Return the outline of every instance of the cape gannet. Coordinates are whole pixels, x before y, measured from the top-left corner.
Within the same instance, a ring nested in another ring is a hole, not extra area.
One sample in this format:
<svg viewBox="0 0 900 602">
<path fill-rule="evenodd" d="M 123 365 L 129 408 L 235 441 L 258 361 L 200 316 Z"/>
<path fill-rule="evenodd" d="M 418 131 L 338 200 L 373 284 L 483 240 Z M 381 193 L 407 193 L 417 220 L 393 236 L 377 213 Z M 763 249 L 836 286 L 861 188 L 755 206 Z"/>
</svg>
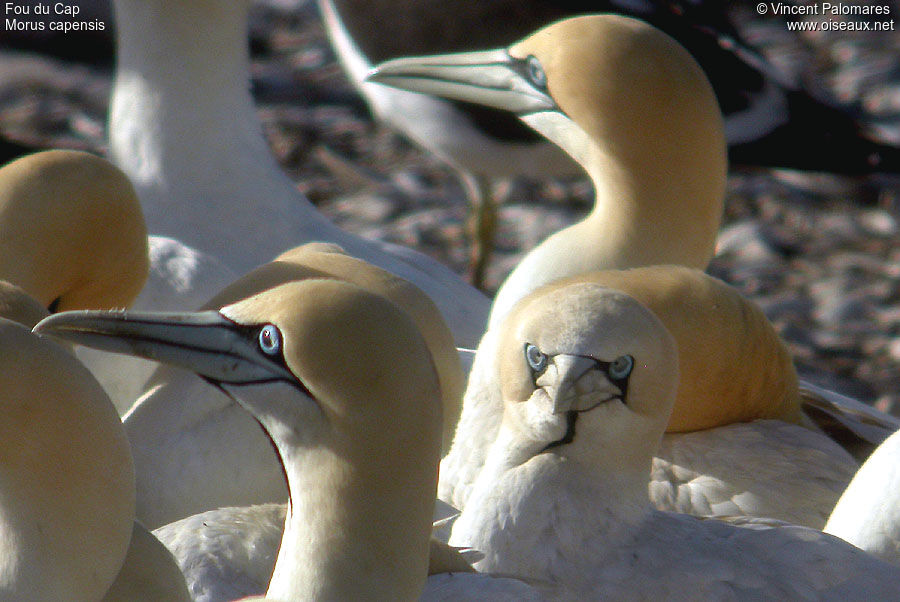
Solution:
<svg viewBox="0 0 900 602">
<path fill-rule="evenodd" d="M 759 519 L 742 528 L 722 522 L 653 510 L 647 496 L 648 470 L 675 401 L 679 379 L 677 342 L 653 313 L 629 295 L 591 282 L 575 282 L 538 291 L 513 310 L 504 326 L 506 334 L 498 351 L 504 410 L 501 426 L 467 505 L 454 525 L 450 544 L 470 546 L 485 555 L 475 566 L 481 570 L 537 579 L 555 585 L 554 598 L 567 600 L 730 599 L 888 599 L 900 591 L 900 573 L 893 567 L 836 538 L 806 528 L 791 526 L 771 528 Z"/>
<path fill-rule="evenodd" d="M 582 221 L 553 234 L 526 255 L 501 286 L 491 309 L 489 329 L 495 327 L 516 301 L 545 283 L 593 270 L 669 263 L 705 268 L 712 255 L 722 212 L 727 166 L 723 123 L 714 93 L 701 68 L 676 41 L 642 21 L 611 15 L 590 15 L 553 23 L 506 49 L 389 61 L 380 65 L 368 76 L 370 81 L 506 109 L 569 153 L 592 178 L 596 197 L 594 210 Z"/>
<path fill-rule="evenodd" d="M 137 195 L 125 174 L 105 159 L 80 151 L 53 150 L 27 155 L 0 168 L 0 277 L 19 286 L 50 310 L 130 307 L 148 278 L 148 237 Z M 92 371 L 122 412 L 128 408 L 140 390 L 138 382 L 149 374 L 149 367 L 138 373 L 140 366 L 150 364 L 127 358 L 117 359 L 92 350 L 76 349 L 78 356 Z"/>
<path fill-rule="evenodd" d="M 20 287 L 51 311 L 74 309 L 107 309 L 125 307 L 133 301 L 144 285 L 148 271 L 147 233 L 137 197 L 127 178 L 113 165 L 104 159 L 84 152 L 55 150 L 27 155 L 0 168 L 0 277 Z"/>
<path fill-rule="evenodd" d="M 440 453 L 442 408 L 439 379 L 428 346 L 412 319 L 386 298 L 339 280 L 312 279 L 284 284 L 218 310 L 187 314 L 72 312 L 49 317 L 35 330 L 112 351 L 131 353 L 189 368 L 233 396 L 261 423 L 277 449 L 288 479 L 290 497 L 283 539 L 266 597 L 277 599 L 370 599 L 403 600 L 418 598 L 426 583 L 437 468 Z M 516 588 L 508 600 L 532 591 L 530 586 L 514 581 Z"/>
<path fill-rule="evenodd" d="M 630 295 L 654 312 L 677 340 L 680 369 L 677 399 L 651 473 L 650 498 L 658 508 L 701 515 L 740 515 L 775 518 L 820 529 L 858 466 L 851 455 L 817 428 L 803 412 L 796 372 L 787 349 L 762 312 L 728 285 L 695 269 L 679 266 L 650 266 L 638 268 L 593 272 L 554 283 L 525 298 L 516 306 L 515 315 L 527 315 L 528 307 L 546 295 L 545 290 L 580 283 L 599 284 Z M 499 352 L 512 334 L 508 325 L 484 341 L 478 352 L 483 371 L 472 373 L 464 402 L 466 420 L 460 423 L 454 443 L 455 455 L 441 465 L 452 477 L 441 476 L 440 497 L 464 510 L 470 502 L 471 490 L 500 427 L 506 382 L 499 376 L 503 360 Z"/>
<path fill-rule="evenodd" d="M 286 500 L 286 492 L 283 473 L 271 448 L 256 422 L 229 397 L 190 373 L 162 365 L 150 379 L 150 389 L 123 418 L 132 447 L 137 475 L 137 517 L 147 525 L 156 528 L 184 517 L 225 506 L 239 506 Z M 463 388 L 463 375 L 453 345 L 453 338 L 434 303 L 415 286 L 392 274 L 344 253 L 333 244 L 312 243 L 285 252 L 274 261 L 250 272 L 224 289 L 204 305 L 203 309 L 215 309 L 286 282 L 311 278 L 333 278 L 347 281 L 384 296 L 408 312 L 426 339 L 437 367 L 445 416 L 443 439 L 448 450 L 459 415 Z"/>
<path fill-rule="evenodd" d="M 547 282 L 605 268 L 619 268 L 666 263 L 705 268 L 712 255 L 722 212 L 727 168 L 725 139 L 721 115 L 712 88 L 697 63 L 672 39 L 642 21 L 611 15 L 592 15 L 556 22 L 506 49 L 422 58 L 399 59 L 377 66 L 368 79 L 394 86 L 487 105 L 511 111 L 578 161 L 593 180 L 596 194 L 595 207 L 585 219 L 554 234 L 527 254 L 499 289 L 491 310 L 488 330 L 479 348 L 494 346 L 502 318 L 518 300 Z M 469 461 L 470 449 L 485 449 L 480 445 L 454 445 L 441 467 L 441 496 L 444 500 Z M 494 380 L 489 351 L 476 355 L 470 374 L 470 383 L 488 383 Z M 464 402 L 458 433 L 467 433 L 482 421 L 474 404 Z M 478 398 L 492 395 L 470 384 L 466 395 Z"/>
<path fill-rule="evenodd" d="M 3 409 L 0 436 L 0 598 L 11 600 L 100 600 L 118 574 L 129 545 L 134 519 L 134 475 L 127 440 L 115 409 L 95 379 L 70 353 L 56 343 L 36 336 L 20 324 L 0 318 L 0 403 Z"/>
<path fill-rule="evenodd" d="M 560 21 L 504 50 L 390 61 L 374 70 L 373 80 L 508 109 L 573 155 L 590 174 L 597 190 L 597 204 L 589 218 L 556 234 L 530 252 L 500 289 L 491 314 L 490 328 L 480 346 L 492 345 L 493 329 L 516 300 L 547 281 L 599 269 L 667 263 L 704 267 L 710 257 L 721 210 L 725 176 L 724 143 L 715 101 L 701 70 L 685 51 L 665 35 L 638 21 L 610 15 L 595 15 Z M 488 352 L 475 360 L 469 382 L 490 382 Z M 442 469 L 442 482 L 451 482 L 464 460 L 452 449 Z M 462 425 L 479 423 L 464 403 Z M 483 395 L 470 387 L 470 395 Z"/>
<path fill-rule="evenodd" d="M 115 0 L 117 65 L 110 111 L 109 140 L 111 157 L 133 181 L 144 210 L 149 233 L 178 241 L 239 275 L 269 261 L 284 250 L 309 241 L 331 241 L 353 254 L 418 285 L 438 305 L 459 346 L 474 347 L 483 330 L 490 301 L 439 262 L 408 248 L 363 239 L 335 227 L 305 199 L 278 166 L 263 138 L 248 86 L 249 62 L 246 34 L 248 3 L 242 0 L 192 0 L 174 3 L 163 0 Z M 201 292 L 201 298 L 208 299 L 231 279 Z M 140 301 L 135 308 L 160 309 Z"/>
<path fill-rule="evenodd" d="M 463 51 L 507 45 L 553 21 L 589 12 L 611 12 L 640 18 L 673 37 L 691 53 L 710 81 L 724 115 L 730 164 L 795 168 L 853 174 L 900 171 L 900 150 L 868 140 L 851 116 L 822 103 L 787 78 L 753 50 L 729 22 L 726 6 L 713 3 L 616 0 L 585 2 L 556 2 L 548 0 L 455 0 L 452 4 L 438 0 L 320 0 L 318 5 L 334 48 L 349 78 L 369 104 L 373 114 L 460 171 L 476 210 L 470 229 L 484 238 L 473 240 L 473 273 L 483 270 L 491 245 L 490 235 L 496 218 L 489 187 L 490 178 L 524 175 L 534 177 L 573 175 L 577 169 L 571 161 L 560 161 L 560 151 L 505 112 L 466 103 L 414 95 L 364 80 L 371 65 L 399 57 Z"/>
<path fill-rule="evenodd" d="M 900 465 L 900 431 L 897 431 L 882 443 L 865 461 L 838 501 L 823 531 L 837 536 L 882 559 L 900 565 Z"/>
<path fill-rule="evenodd" d="M 597 204 L 587 219 L 550 237 L 527 255 L 500 289 L 491 314 L 490 328 L 481 342 L 470 376 L 466 399 L 490 399 L 495 378 L 491 363 L 499 323 L 515 301 L 546 282 L 603 268 L 618 268 L 662 263 L 704 267 L 711 256 L 720 216 L 725 177 L 724 139 L 714 97 L 699 67 L 677 43 L 648 25 L 635 20 L 609 15 L 594 15 L 565 20 L 549 26 L 505 50 L 397 60 L 378 66 L 371 76 L 373 80 L 453 98 L 463 99 L 509 110 L 575 157 L 590 175 L 597 190 Z M 440 496 L 460 507 L 481 461 L 472 462 L 472 454 L 482 455 L 499 421 L 499 404 L 464 403 L 457 441 L 442 464 Z M 828 512 L 822 502 L 834 495 L 833 486 L 844 480 L 851 465 L 842 461 L 823 497 L 814 501 L 815 514 L 784 517 L 820 527 Z M 708 434 L 723 437 L 724 430 Z M 694 430 L 676 425 L 674 430 Z"/>
</svg>

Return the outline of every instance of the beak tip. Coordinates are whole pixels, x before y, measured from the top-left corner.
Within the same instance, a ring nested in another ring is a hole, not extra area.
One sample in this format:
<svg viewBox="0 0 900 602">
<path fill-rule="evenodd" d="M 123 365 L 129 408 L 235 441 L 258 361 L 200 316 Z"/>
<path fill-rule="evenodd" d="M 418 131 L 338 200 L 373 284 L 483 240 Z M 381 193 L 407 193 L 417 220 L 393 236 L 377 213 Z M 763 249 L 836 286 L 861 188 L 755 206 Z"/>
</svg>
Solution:
<svg viewBox="0 0 900 602">
<path fill-rule="evenodd" d="M 375 81 L 379 74 L 379 71 L 377 67 L 373 67 L 367 72 L 364 78 L 364 81 L 369 82 Z"/>
</svg>

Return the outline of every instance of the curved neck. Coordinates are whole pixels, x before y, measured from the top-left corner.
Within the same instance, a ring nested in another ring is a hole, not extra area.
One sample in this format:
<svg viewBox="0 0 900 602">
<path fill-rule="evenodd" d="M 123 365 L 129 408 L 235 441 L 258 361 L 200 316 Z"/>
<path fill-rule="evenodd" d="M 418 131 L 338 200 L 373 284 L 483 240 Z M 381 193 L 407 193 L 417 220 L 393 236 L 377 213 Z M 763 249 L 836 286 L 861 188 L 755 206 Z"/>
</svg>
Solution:
<svg viewBox="0 0 900 602">
<path fill-rule="evenodd" d="M 581 236 L 586 236 L 595 243 L 595 253 L 602 253 L 595 269 L 616 269 L 659 264 L 675 264 L 704 269 L 713 255 L 723 209 L 726 175 L 723 143 L 721 161 L 698 162 L 692 157 L 658 156 L 646 151 L 635 160 L 630 157 L 613 157 L 595 148 L 587 170 L 592 180 L 596 195 L 594 208 L 583 223 Z"/>
<path fill-rule="evenodd" d="M 726 147 L 720 118 L 712 120 L 703 136 L 696 134 L 690 141 L 677 134 L 662 140 L 653 132 L 621 132 L 614 146 L 596 138 L 592 139 L 561 116 L 552 120 L 546 117 L 543 122 L 533 126 L 565 148 L 584 168 L 592 180 L 596 196 L 593 210 L 586 218 L 552 235 L 527 254 L 498 290 L 491 310 L 489 328 L 496 328 L 516 302 L 542 285 L 568 277 L 604 269 L 618 269 L 661 264 L 676 264 L 705 269 L 714 252 L 715 242 L 722 216 L 727 170 Z"/>
<path fill-rule="evenodd" d="M 435 484 L 433 479 L 424 496 L 426 507 L 416 508 L 410 504 L 421 506 L 421 486 L 371 474 L 327 449 L 305 450 L 293 457 L 289 449 L 282 452 L 291 494 L 284 534 L 267 596 L 275 599 L 296 600 L 415 600 L 421 594 L 427 574 L 432 510 L 426 505 L 429 497 L 433 506 Z"/>
</svg>

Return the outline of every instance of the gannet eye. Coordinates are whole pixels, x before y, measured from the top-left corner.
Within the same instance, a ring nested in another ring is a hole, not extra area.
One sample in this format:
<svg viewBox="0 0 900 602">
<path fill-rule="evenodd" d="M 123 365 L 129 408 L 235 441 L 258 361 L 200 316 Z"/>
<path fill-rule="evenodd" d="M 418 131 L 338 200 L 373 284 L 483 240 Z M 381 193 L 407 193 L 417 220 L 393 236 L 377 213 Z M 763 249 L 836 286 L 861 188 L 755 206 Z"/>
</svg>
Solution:
<svg viewBox="0 0 900 602">
<path fill-rule="evenodd" d="M 281 349 L 281 334 L 277 327 L 271 324 L 267 324 L 260 330 L 258 338 L 260 349 L 265 353 L 269 355 L 275 355 L 279 353 Z"/>
<path fill-rule="evenodd" d="M 629 376 L 633 369 L 634 363 L 633 357 L 629 355 L 618 356 L 610 365 L 609 363 L 608 373 L 610 377 L 616 380 L 622 380 Z"/>
<path fill-rule="evenodd" d="M 533 56 L 528 56 L 526 60 L 526 74 L 528 78 L 534 86 L 540 89 L 545 89 L 547 85 L 547 78 L 539 60 Z"/>
<path fill-rule="evenodd" d="M 548 360 L 547 355 L 541 352 L 538 347 L 532 344 L 526 344 L 525 351 L 526 360 L 533 371 L 537 373 L 541 372 L 546 368 Z"/>
</svg>

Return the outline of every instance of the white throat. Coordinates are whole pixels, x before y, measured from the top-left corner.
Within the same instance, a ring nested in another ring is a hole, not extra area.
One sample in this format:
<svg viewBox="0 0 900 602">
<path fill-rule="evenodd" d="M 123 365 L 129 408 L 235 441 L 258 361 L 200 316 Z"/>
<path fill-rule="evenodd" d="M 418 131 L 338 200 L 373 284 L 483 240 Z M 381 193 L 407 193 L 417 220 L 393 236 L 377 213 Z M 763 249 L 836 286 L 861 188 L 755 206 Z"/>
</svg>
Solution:
<svg viewBox="0 0 900 602">
<path fill-rule="evenodd" d="M 553 582 L 582 579 L 576 574 L 567 573 L 582 565 L 579 558 L 586 556 L 594 563 L 607 550 L 629 541 L 636 527 L 650 515 L 651 510 L 647 495 L 647 477 L 611 468 L 602 475 L 576 461 L 554 453 L 540 453 L 519 465 L 517 435 L 504 425 L 501 429 L 463 512 L 454 524 L 450 545 L 470 546 L 485 555 L 476 566 L 480 571 L 507 574 L 525 579 Z"/>
</svg>

